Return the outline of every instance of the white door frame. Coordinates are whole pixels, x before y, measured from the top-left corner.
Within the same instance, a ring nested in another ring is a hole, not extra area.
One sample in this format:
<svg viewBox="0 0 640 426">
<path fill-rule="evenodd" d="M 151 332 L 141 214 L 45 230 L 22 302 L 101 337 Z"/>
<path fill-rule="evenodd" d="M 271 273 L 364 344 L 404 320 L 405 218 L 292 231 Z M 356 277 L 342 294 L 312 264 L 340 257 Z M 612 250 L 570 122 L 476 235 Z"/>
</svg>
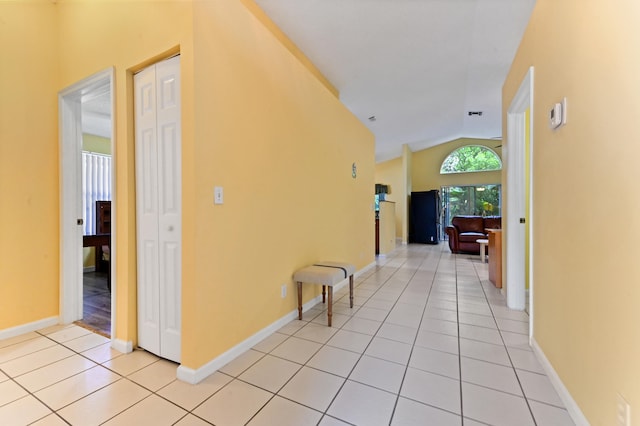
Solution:
<svg viewBox="0 0 640 426">
<path fill-rule="evenodd" d="M 507 220 L 505 232 L 507 244 L 506 271 L 507 305 L 510 309 L 524 310 L 526 301 L 525 276 L 525 226 L 532 230 L 533 220 L 533 182 L 530 178 L 528 223 L 520 224 L 520 218 L 525 217 L 526 186 L 525 179 L 525 146 L 527 135 L 529 139 L 529 178 L 532 174 L 533 156 L 533 110 L 534 68 L 530 67 L 517 92 L 507 112 L 507 198 Z M 530 336 L 533 332 L 533 291 L 534 287 L 533 274 L 533 234 L 529 232 L 529 294 Z M 528 109 L 530 114 L 530 122 L 529 135 L 526 134 L 526 113 Z"/>
<path fill-rule="evenodd" d="M 105 84 L 110 85 L 111 117 L 111 154 L 115 156 L 114 136 L 115 128 L 114 69 L 111 67 L 78 82 L 60 91 L 58 95 L 59 110 L 60 188 L 60 296 L 59 323 L 67 324 L 82 318 L 83 293 L 82 270 L 82 226 L 76 222 L 82 218 L 81 152 L 82 146 L 82 99 L 93 90 Z M 115 327 L 115 297 L 117 287 L 115 273 L 115 232 L 112 232 L 111 239 L 112 255 L 110 259 L 111 277 L 111 335 L 113 339 Z M 112 161 L 112 211 L 116 212 L 115 179 L 115 167 L 116 161 Z M 112 218 L 112 230 L 116 229 L 116 214 Z"/>
</svg>

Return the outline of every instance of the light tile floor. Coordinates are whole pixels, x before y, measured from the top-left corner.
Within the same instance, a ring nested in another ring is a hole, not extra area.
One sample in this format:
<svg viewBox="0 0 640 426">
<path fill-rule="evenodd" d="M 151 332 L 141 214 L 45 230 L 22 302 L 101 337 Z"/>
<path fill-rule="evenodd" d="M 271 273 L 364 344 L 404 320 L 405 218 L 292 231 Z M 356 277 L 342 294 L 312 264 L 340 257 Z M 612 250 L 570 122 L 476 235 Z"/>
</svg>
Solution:
<svg viewBox="0 0 640 426">
<path fill-rule="evenodd" d="M 445 243 L 435 246 L 404 246 L 383 258 L 356 280 L 354 309 L 349 309 L 347 289 L 337 291 L 332 328 L 326 327 L 326 307 L 321 304 L 304 313 L 304 321 L 293 321 L 197 385 L 176 381 L 176 365 L 141 350 L 124 355 L 110 348 L 108 340 L 76 326 L 59 326 L 0 341 L 0 425 L 208 425 L 414 425 L 574 425 L 527 343 L 528 314 L 507 309 L 502 295 L 488 281 L 487 265 L 480 263 L 478 256 L 451 255 Z"/>
</svg>

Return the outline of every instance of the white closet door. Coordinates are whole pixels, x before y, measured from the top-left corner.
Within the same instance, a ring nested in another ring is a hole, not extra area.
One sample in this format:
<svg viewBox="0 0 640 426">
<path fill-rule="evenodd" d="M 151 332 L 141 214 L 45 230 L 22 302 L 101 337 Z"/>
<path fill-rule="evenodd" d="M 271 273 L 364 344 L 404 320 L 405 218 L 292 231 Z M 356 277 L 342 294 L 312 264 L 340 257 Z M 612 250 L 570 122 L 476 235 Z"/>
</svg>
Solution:
<svg viewBox="0 0 640 426">
<path fill-rule="evenodd" d="M 179 362 L 181 345 L 181 133 L 179 56 L 150 67 L 135 75 L 136 133 L 136 169 L 138 288 L 138 339 L 141 347 L 162 357 Z"/>
</svg>

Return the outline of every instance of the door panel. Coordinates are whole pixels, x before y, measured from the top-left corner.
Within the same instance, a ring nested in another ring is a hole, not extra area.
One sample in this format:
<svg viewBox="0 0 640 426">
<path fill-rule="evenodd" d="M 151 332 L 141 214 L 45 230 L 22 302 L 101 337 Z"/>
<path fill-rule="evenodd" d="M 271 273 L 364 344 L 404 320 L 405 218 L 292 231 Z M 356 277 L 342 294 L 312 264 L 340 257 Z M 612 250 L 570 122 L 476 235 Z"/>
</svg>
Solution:
<svg viewBox="0 0 640 426">
<path fill-rule="evenodd" d="M 181 333 L 181 145 L 179 56 L 147 68 L 135 76 L 136 110 L 136 163 L 138 262 L 138 289 L 139 343 L 141 347 L 162 357 L 176 361 L 180 361 Z"/>
<path fill-rule="evenodd" d="M 162 312 L 161 321 L 161 331 L 160 335 L 161 343 L 161 355 L 166 358 L 174 360 L 180 360 L 181 327 L 180 292 L 179 285 L 181 281 L 180 266 L 181 258 L 179 245 L 172 243 L 165 243 L 163 249 L 163 275 L 165 283 L 161 297 L 160 311 Z"/>
<path fill-rule="evenodd" d="M 159 242 L 162 248 L 159 258 L 160 265 L 162 266 L 160 300 L 160 328 L 161 356 L 177 361 L 180 359 L 181 337 L 180 333 L 181 325 L 181 214 L 181 120 L 180 103 L 179 56 L 156 65 L 156 79 L 158 90 L 157 114 L 158 142 L 158 158 L 159 176 L 158 183 L 159 209 L 158 213 L 159 223 Z"/>
<path fill-rule="evenodd" d="M 157 177 L 157 155 L 155 97 L 155 69 L 151 67 L 141 72 L 135 76 L 136 112 L 136 174 L 138 273 L 138 342 L 140 346 L 153 353 L 160 353 L 159 326 L 158 262 Z"/>
</svg>

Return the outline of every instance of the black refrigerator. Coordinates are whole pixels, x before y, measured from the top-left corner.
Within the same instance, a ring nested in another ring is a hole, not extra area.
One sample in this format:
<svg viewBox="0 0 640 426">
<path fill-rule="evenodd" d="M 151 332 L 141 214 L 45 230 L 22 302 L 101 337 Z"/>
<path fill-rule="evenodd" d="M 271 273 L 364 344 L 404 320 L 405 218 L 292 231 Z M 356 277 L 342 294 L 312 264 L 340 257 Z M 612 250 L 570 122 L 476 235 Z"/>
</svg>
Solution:
<svg viewBox="0 0 640 426">
<path fill-rule="evenodd" d="M 438 190 L 429 190 L 431 191 L 412 192 L 410 200 L 410 218 L 409 243 L 439 244 L 440 214 L 440 199 Z"/>
</svg>

